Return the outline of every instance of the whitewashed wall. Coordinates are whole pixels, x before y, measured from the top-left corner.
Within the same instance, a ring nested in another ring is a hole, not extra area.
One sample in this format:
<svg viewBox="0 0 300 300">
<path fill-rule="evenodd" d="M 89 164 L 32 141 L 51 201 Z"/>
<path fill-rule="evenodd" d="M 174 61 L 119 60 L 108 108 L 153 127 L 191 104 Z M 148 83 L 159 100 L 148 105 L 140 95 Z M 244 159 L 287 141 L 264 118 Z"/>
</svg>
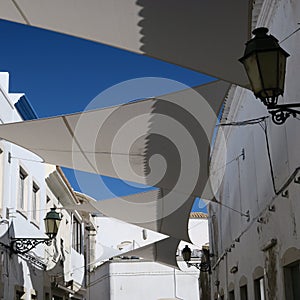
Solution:
<svg viewBox="0 0 300 300">
<path fill-rule="evenodd" d="M 61 285 L 64 285 L 68 281 L 73 280 L 73 285 L 71 289 L 76 292 L 85 284 L 85 271 L 86 265 L 84 255 L 84 245 L 82 248 L 82 252 L 80 253 L 75 250 L 72 245 L 73 225 L 72 227 L 73 215 L 75 215 L 77 220 L 82 223 L 82 246 L 84 242 L 84 237 L 83 232 L 84 222 L 80 214 L 76 211 L 64 209 L 64 206 L 76 205 L 76 197 L 71 192 L 55 166 L 47 165 L 46 171 L 47 195 L 50 199 L 47 205 L 47 211 L 49 211 L 51 207 L 57 207 L 57 211 L 61 214 L 62 218 L 57 236 L 53 244 L 45 249 L 47 266 L 47 273 L 51 278 L 52 282 L 56 282 Z M 50 284 L 47 288 L 52 295 L 55 294 L 55 290 L 51 291 L 51 287 Z M 81 294 L 76 297 L 82 299 Z"/>
<path fill-rule="evenodd" d="M 123 252 L 152 243 L 166 236 L 146 229 L 146 235 L 144 229 L 118 220 L 106 217 L 98 217 L 95 222 L 98 226 L 97 243 L 97 262 L 94 266 L 94 270 L 90 275 L 88 293 L 89 299 L 96 299 L 101 296 L 104 299 L 141 299 L 142 297 L 148 300 L 157 299 L 179 299 L 192 300 L 199 299 L 199 288 L 198 284 L 199 272 L 195 267 L 188 268 L 183 261 L 179 261 L 180 271 L 157 263 L 141 260 L 132 259 L 128 260 L 114 260 L 103 263 L 108 257 L 116 255 L 122 244 L 127 245 L 119 253 Z M 189 233 L 194 244 L 189 246 L 193 249 L 199 249 L 208 242 L 208 219 L 195 218 L 190 220 L 189 225 Z M 182 242 L 179 247 L 180 250 L 188 243 Z"/>
<path fill-rule="evenodd" d="M 100 269 L 99 276 L 92 276 L 92 280 L 91 285 L 95 284 L 95 288 L 90 288 L 90 299 L 100 299 L 100 295 L 104 299 L 119 300 L 145 299 L 149 300 L 168 299 L 177 299 L 194 300 L 199 299 L 198 280 L 198 272 L 192 269 L 187 270 L 184 272 L 167 267 L 157 263 L 149 262 L 132 261 L 130 262 L 119 261 L 117 262 L 106 262 Z"/>
<path fill-rule="evenodd" d="M 236 299 L 239 299 L 239 287 L 245 277 L 248 283 L 248 299 L 254 299 L 253 275 L 257 267 L 263 267 L 265 274 L 267 299 L 285 299 L 283 270 L 284 258 L 288 249 L 298 253 L 300 246 L 298 237 L 300 228 L 300 210 L 299 197 L 300 185 L 292 181 L 288 188 L 289 198 L 275 195 L 273 188 L 264 132 L 258 124 L 241 127 L 225 127 L 226 144 L 222 144 L 219 133 L 216 142 L 212 160 L 212 173 L 215 169 L 215 180 L 221 182 L 221 171 L 225 169 L 225 173 L 221 187 L 217 195 L 217 199 L 231 208 L 245 213 L 249 210 L 250 220 L 222 205 L 210 204 L 210 230 L 212 251 L 216 254 L 213 262 L 219 262 L 213 273 L 213 282 L 220 280 L 219 293 L 224 293 L 226 298 L 229 285 L 234 286 Z M 267 123 L 275 185 L 278 191 L 290 176 L 300 165 L 300 144 L 299 140 L 300 120 L 290 117 L 284 125 L 277 126 L 268 119 Z M 291 1 L 279 0 L 273 1 L 265 0 L 261 6 L 261 11 L 254 23 L 257 27 L 264 26 L 269 28 L 271 33 L 280 41 L 286 37 L 295 30 L 300 19 L 300 0 Z M 226 114 L 221 122 L 241 121 L 268 115 L 266 110 L 259 100 L 255 99 L 251 92 L 238 88 L 233 88 L 225 107 Z M 292 56 L 288 59 L 284 99 L 278 99 L 282 103 L 300 102 L 299 72 L 300 68 L 300 34 L 298 31 L 280 45 Z M 278 244 L 270 250 L 265 252 L 260 250 L 273 238 L 278 238 Z M 238 266 L 238 272 L 232 275 L 229 271 L 234 265 Z M 270 204 L 275 204 L 275 212 L 268 210 Z M 245 150 L 245 160 L 239 155 Z M 213 296 L 217 291 L 217 287 L 213 286 Z M 240 242 L 234 242 L 238 237 Z M 230 252 L 225 250 L 231 248 Z M 223 259 L 218 261 L 223 255 Z"/>
<path fill-rule="evenodd" d="M 17 146 L 1 140 L 0 147 L 3 152 L 0 155 L 0 204 L 1 212 L 0 225 L 0 240 L 5 245 L 9 245 L 8 226 L 10 227 L 10 237 L 45 237 L 43 220 L 45 212 L 45 169 L 44 165 L 36 161 L 40 160 L 37 156 Z M 33 271 L 33 267 L 15 254 L 10 255 L 10 250 L 3 248 L 4 250 L 1 255 L 0 268 L 2 272 L 0 280 L 0 294 L 3 299 L 14 299 L 16 286 L 23 286 L 25 291 L 23 298 L 27 300 L 31 299 L 31 294 L 43 295 L 43 277 L 39 270 Z M 2 123 L 21 121 L 21 117 L 13 106 L 23 94 L 17 94 L 9 93 L 9 74 L 4 72 L 0 74 L 0 119 Z M 26 191 L 25 200 L 26 205 L 22 213 L 17 207 L 18 186 L 19 178 L 19 165 L 23 168 L 28 175 L 26 179 Z M 33 180 L 39 187 L 39 201 L 37 209 L 37 222 L 32 219 L 32 188 Z M 44 246 L 40 245 L 33 251 L 37 257 L 43 257 L 44 251 Z M 9 163 L 9 152 L 11 155 L 11 161 Z"/>
</svg>

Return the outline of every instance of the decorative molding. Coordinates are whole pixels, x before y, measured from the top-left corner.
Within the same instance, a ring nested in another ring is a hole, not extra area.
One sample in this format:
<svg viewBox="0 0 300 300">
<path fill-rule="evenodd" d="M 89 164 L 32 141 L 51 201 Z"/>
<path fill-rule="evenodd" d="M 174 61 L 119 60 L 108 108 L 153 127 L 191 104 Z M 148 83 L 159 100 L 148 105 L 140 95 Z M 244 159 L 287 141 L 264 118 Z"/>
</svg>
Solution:
<svg viewBox="0 0 300 300">
<path fill-rule="evenodd" d="M 239 281 L 239 286 L 241 287 L 247 285 L 248 282 L 246 276 L 243 275 L 243 277 L 242 275 Z"/>
<path fill-rule="evenodd" d="M 264 273 L 265 273 L 263 268 L 260 266 L 258 266 L 254 269 L 253 274 L 253 280 L 254 280 L 264 277 Z"/>
<path fill-rule="evenodd" d="M 281 1 L 283 0 L 264 0 L 261 6 L 260 12 L 257 19 L 256 26 L 257 27 L 265 27 L 269 28 L 273 20 L 279 6 Z M 260 2 L 261 0 L 257 1 Z"/>
<path fill-rule="evenodd" d="M 287 249 L 284 253 L 281 259 L 280 264 L 283 267 L 300 260 L 300 249 L 299 249 L 295 247 L 290 247 L 292 248 Z"/>
<path fill-rule="evenodd" d="M 23 120 L 30 120 L 37 119 L 38 117 L 35 111 L 29 101 L 24 94 L 15 104 L 15 107 Z"/>
</svg>

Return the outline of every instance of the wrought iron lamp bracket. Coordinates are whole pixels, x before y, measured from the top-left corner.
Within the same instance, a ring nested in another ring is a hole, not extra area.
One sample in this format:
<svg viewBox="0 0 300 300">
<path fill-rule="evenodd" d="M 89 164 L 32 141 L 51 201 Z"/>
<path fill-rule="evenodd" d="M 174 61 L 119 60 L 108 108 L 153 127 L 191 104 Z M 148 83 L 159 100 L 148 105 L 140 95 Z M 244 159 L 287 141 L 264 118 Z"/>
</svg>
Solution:
<svg viewBox="0 0 300 300">
<path fill-rule="evenodd" d="M 38 245 L 42 243 L 47 244 L 45 245 L 50 246 L 52 242 L 52 239 L 48 238 L 12 238 L 10 243 L 11 249 L 14 253 L 24 254 L 28 252 L 34 248 Z"/>
<path fill-rule="evenodd" d="M 291 104 L 279 104 L 267 106 L 267 108 L 269 112 L 272 116 L 272 120 L 275 124 L 280 125 L 284 124 L 287 119 L 291 116 L 295 118 L 300 112 L 299 110 L 295 110 L 294 108 L 300 108 L 300 103 L 293 103 Z"/>
<path fill-rule="evenodd" d="M 209 264 L 208 262 L 194 263 L 186 262 L 188 267 L 192 267 L 191 266 L 195 267 L 199 270 L 201 271 L 199 272 L 211 272 L 210 262 Z"/>
</svg>

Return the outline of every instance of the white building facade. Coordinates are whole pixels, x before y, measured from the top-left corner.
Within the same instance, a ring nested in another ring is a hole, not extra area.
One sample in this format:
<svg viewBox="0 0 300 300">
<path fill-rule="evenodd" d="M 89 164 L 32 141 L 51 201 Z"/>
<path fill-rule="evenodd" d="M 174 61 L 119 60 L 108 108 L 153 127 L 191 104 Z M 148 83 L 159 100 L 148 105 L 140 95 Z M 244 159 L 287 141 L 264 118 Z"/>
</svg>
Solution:
<svg viewBox="0 0 300 300">
<path fill-rule="evenodd" d="M 73 210 L 69 211 L 61 208 L 65 205 L 76 204 L 77 199 L 65 177 L 59 168 L 41 163 L 41 159 L 34 154 L 15 145 L 2 140 L 0 144 L 0 299 L 22 299 L 26 300 L 39 299 L 53 300 L 78 299 L 85 299 L 85 276 L 86 272 L 85 259 L 86 249 L 85 224 L 93 228 L 89 213 L 84 216 Z M 9 92 L 9 73 L 1 72 L 0 77 L 0 119 L 1 123 L 17 122 L 27 118 L 35 118 L 35 114 L 29 103 L 23 94 Z M 56 238 L 52 242 L 51 247 L 41 243 L 25 254 L 19 254 L 12 245 L 13 239 L 29 238 L 34 239 L 47 239 L 43 219 L 51 207 L 56 207 L 62 216 L 61 227 Z"/>
<path fill-rule="evenodd" d="M 97 257 L 97 261 L 92 267 L 89 279 L 87 295 L 88 299 L 139 299 L 143 298 L 148 300 L 177 299 L 194 300 L 199 298 L 199 271 L 194 267 L 188 268 L 181 256 L 181 251 L 187 243 L 181 241 L 178 251 L 178 265 L 180 269 L 177 269 L 127 254 L 126 252 L 155 242 L 167 237 L 161 234 L 111 218 L 99 215 L 96 219 L 96 223 L 98 227 L 98 232 L 96 240 Z M 207 215 L 200 213 L 192 213 L 189 223 L 189 234 L 193 243 L 189 245 L 193 251 L 194 261 L 199 262 L 200 250 L 202 246 L 208 243 L 208 224 Z M 117 257 L 108 260 L 112 255 Z"/>
<path fill-rule="evenodd" d="M 256 124 L 220 127 L 213 152 L 211 170 L 215 184 L 221 184 L 216 196 L 220 204 L 211 203 L 209 208 L 210 246 L 213 254 L 212 293 L 213 299 L 257 299 L 286 299 L 290 300 L 299 299 L 300 254 L 299 231 L 300 208 L 299 203 L 299 179 L 300 151 L 299 134 L 300 125 L 299 119 L 291 117 L 282 125 L 275 125 L 270 117 Z M 300 0 L 290 1 L 280 0 L 272 1 L 254 1 L 252 27 L 266 27 L 281 42 L 280 46 L 290 54 L 287 65 L 284 97 L 279 99 L 280 103 L 300 102 L 300 88 L 297 75 L 300 67 L 300 35 L 298 31 L 300 15 Z M 238 87 L 232 87 L 224 107 L 221 123 L 229 123 L 253 119 L 269 115 L 262 103 L 254 97 L 252 92 Z M 225 141 L 221 139 L 223 131 Z"/>
<path fill-rule="evenodd" d="M 12 238 L 34 237 L 41 238 L 48 238 L 44 233 L 44 228 L 43 219 L 46 212 L 46 201 L 41 201 L 46 198 L 45 171 L 45 166 L 38 162 L 38 158 L 33 154 L 17 146 L 1 140 L 1 165 L 0 196 L 1 218 L 0 224 L 1 238 L 1 262 L 0 293 L 2 299 L 37 299 L 38 295 L 43 295 L 43 277 L 41 271 L 43 267 L 43 262 L 40 258 L 44 256 L 44 246 L 38 246 L 33 255 L 21 257 L 10 250 L 10 243 Z M 9 93 L 9 77 L 8 73 L 0 73 L 0 85 L 1 92 L 0 96 L 1 108 L 0 117 L 2 123 L 23 121 L 15 105 L 20 100 L 23 95 Z M 34 256 L 37 266 L 29 260 Z"/>
</svg>

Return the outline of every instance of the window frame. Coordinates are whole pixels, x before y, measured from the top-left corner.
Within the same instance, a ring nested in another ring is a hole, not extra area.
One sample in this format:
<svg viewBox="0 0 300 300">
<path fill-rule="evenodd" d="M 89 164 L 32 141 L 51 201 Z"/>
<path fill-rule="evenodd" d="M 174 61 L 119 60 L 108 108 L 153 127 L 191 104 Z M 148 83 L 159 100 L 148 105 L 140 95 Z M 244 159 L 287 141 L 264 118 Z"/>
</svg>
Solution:
<svg viewBox="0 0 300 300">
<path fill-rule="evenodd" d="M 31 219 L 33 222 L 38 224 L 39 220 L 39 211 L 40 193 L 40 188 L 38 184 L 33 180 L 32 182 L 32 186 L 31 205 Z"/>
<path fill-rule="evenodd" d="M 79 253 L 82 254 L 82 236 L 83 238 L 82 230 L 82 226 L 80 221 L 73 215 L 72 226 L 72 248 Z"/>
<path fill-rule="evenodd" d="M 265 300 L 266 298 L 265 281 L 264 275 L 260 277 L 254 279 L 254 294 L 255 300 Z M 263 290 L 263 295 L 262 292 L 262 288 Z M 261 285 L 262 282 L 262 287 Z"/>
<path fill-rule="evenodd" d="M 294 294 L 294 286 L 293 281 L 295 281 L 296 283 L 296 280 L 293 280 L 293 276 L 292 271 L 295 267 L 298 267 L 298 272 L 300 277 L 300 260 L 297 260 L 285 266 L 284 267 L 284 283 L 285 293 L 286 299 L 296 300 L 297 299 Z M 298 283 L 298 280 L 297 282 Z"/>
<path fill-rule="evenodd" d="M 230 290 L 228 292 L 228 300 L 235 300 L 235 293 L 234 289 Z"/>
<path fill-rule="evenodd" d="M 28 180 L 28 173 L 20 164 L 18 174 L 18 180 L 17 199 L 17 208 L 20 213 L 27 218 L 27 212 L 26 214 L 27 204 L 28 185 L 27 187 Z"/>
<path fill-rule="evenodd" d="M 23 286 L 17 285 L 15 285 L 15 289 L 14 298 L 16 300 L 21 300 L 26 299 L 26 290 Z"/>
<path fill-rule="evenodd" d="M 248 300 L 248 288 L 247 284 L 243 284 L 245 285 L 241 285 L 240 288 L 240 299 L 243 300 Z"/>
</svg>

